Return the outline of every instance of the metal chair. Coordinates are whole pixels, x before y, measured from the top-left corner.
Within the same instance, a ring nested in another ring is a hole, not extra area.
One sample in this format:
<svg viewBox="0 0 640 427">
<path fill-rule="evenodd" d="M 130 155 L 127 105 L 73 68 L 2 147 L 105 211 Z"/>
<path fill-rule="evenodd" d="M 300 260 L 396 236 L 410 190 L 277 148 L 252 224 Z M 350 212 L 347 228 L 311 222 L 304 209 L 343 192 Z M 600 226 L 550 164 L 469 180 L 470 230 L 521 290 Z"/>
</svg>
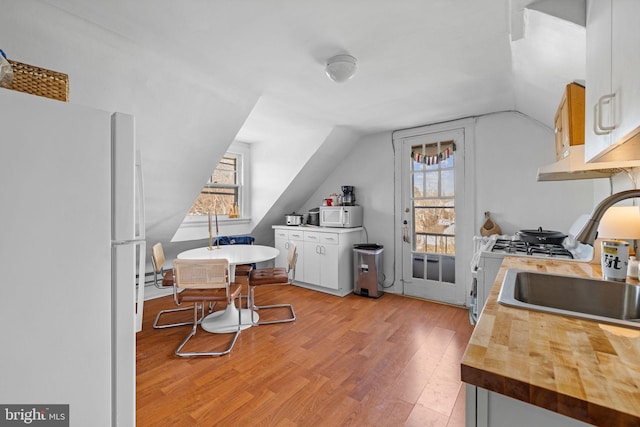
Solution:
<svg viewBox="0 0 640 427">
<path fill-rule="evenodd" d="M 258 306 L 255 303 L 255 287 L 274 285 L 287 285 L 292 283 L 295 273 L 295 266 L 297 259 L 297 250 L 296 246 L 293 242 L 289 242 L 288 257 L 288 266 L 285 268 L 269 268 L 255 269 L 250 273 L 249 280 L 249 298 L 248 303 L 251 310 L 251 321 L 252 325 L 261 325 L 296 321 L 296 317 L 294 309 L 291 304 L 281 304 Z M 267 321 L 258 321 L 254 320 L 254 311 L 270 309 L 276 308 L 288 308 L 290 311 L 290 316 L 286 318 L 282 319 Z"/>
<path fill-rule="evenodd" d="M 161 243 L 156 243 L 152 248 L 152 262 L 154 270 L 154 285 L 159 289 L 173 289 L 174 281 L 174 273 L 172 269 L 168 270 L 165 270 L 165 257 Z M 159 320 L 163 314 L 190 310 L 194 307 L 192 306 L 162 310 L 156 316 L 153 326 L 154 329 L 161 329 L 194 324 L 191 321 L 159 325 Z"/>
<path fill-rule="evenodd" d="M 213 242 L 214 246 L 218 244 L 223 245 L 227 245 L 244 244 L 251 245 L 255 242 L 255 237 L 248 235 L 232 235 L 228 236 L 218 236 Z M 248 287 L 249 276 L 252 270 L 255 268 L 255 264 L 239 264 L 235 266 L 235 281 L 241 284 L 247 284 Z M 241 297 L 248 300 L 248 290 L 247 295 Z"/>
<path fill-rule="evenodd" d="M 229 264 L 227 259 L 188 260 L 174 260 L 174 302 L 179 306 L 185 301 L 194 302 L 193 328 L 189 334 L 177 348 L 175 354 L 181 357 L 206 356 L 220 356 L 230 353 L 236 342 L 241 330 L 241 310 L 238 310 L 238 326 L 230 343 L 226 349 L 222 351 L 194 352 L 182 352 L 183 348 L 192 337 L 196 335 L 198 324 L 202 322 L 198 318 L 198 311 L 200 307 L 203 311 L 206 303 L 223 301 L 230 305 L 236 298 L 240 302 L 241 285 L 229 282 Z"/>
</svg>

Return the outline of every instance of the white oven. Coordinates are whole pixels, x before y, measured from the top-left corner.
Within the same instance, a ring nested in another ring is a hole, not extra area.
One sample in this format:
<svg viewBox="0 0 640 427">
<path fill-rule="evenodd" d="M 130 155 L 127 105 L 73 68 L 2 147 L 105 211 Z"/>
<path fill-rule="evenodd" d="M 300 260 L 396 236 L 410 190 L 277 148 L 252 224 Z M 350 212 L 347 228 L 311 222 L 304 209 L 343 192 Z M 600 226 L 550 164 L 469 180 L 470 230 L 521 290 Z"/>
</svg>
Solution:
<svg viewBox="0 0 640 427">
<path fill-rule="evenodd" d="M 492 285 L 496 278 L 501 264 L 505 254 L 493 253 L 490 251 L 498 235 L 488 237 L 474 236 L 474 254 L 472 258 L 471 267 L 472 284 L 471 289 L 471 301 L 469 313 L 470 321 L 472 325 L 476 323 L 484 306 Z"/>
<path fill-rule="evenodd" d="M 472 303 L 470 309 L 470 320 L 471 324 L 475 324 L 481 313 L 498 273 L 504 257 L 507 254 L 503 252 L 492 252 L 491 250 L 498 236 L 491 236 L 490 238 L 474 237 L 474 239 L 480 239 L 478 249 L 473 258 L 472 265 L 472 271 L 473 283 L 471 292 L 472 298 Z"/>
</svg>

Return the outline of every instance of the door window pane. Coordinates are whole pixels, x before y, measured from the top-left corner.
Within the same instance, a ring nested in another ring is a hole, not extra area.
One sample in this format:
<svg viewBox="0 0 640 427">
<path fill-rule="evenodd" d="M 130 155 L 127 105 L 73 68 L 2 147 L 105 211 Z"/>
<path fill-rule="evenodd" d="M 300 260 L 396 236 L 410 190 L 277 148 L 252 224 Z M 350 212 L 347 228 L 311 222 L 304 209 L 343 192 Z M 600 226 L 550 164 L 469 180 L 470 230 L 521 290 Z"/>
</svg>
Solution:
<svg viewBox="0 0 640 427">
<path fill-rule="evenodd" d="M 427 266 L 426 278 L 429 280 L 440 281 L 440 261 L 439 257 L 435 256 L 427 256 Z"/>
<path fill-rule="evenodd" d="M 425 256 L 421 254 L 413 254 L 412 265 L 412 277 L 424 279 L 425 277 L 425 264 L 424 262 Z"/>
<path fill-rule="evenodd" d="M 413 186 L 414 198 L 421 198 L 424 193 L 424 173 L 420 172 L 419 173 L 415 173 L 411 176 L 413 176 Z"/>
<path fill-rule="evenodd" d="M 438 197 L 439 193 L 439 174 L 436 170 L 436 172 L 429 172 L 425 174 L 425 190 L 422 197 Z"/>
<path fill-rule="evenodd" d="M 452 197 L 455 195 L 454 190 L 454 182 L 455 184 L 454 178 L 455 178 L 454 174 L 454 170 L 443 170 L 441 173 L 441 178 L 442 196 L 448 197 Z"/>
<path fill-rule="evenodd" d="M 442 270 L 442 274 L 441 281 L 449 283 L 455 283 L 455 256 L 442 256 L 441 258 Z"/>
</svg>

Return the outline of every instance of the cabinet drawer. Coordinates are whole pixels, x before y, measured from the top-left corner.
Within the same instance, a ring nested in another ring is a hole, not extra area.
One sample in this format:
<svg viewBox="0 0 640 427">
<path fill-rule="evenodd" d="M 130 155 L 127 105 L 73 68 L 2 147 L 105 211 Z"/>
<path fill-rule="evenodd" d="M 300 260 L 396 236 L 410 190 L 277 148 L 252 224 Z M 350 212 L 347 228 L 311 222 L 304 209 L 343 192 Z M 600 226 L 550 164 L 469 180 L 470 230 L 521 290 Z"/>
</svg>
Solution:
<svg viewBox="0 0 640 427">
<path fill-rule="evenodd" d="M 320 242 L 321 234 L 323 233 L 313 232 L 304 232 L 304 241 L 307 242 Z"/>
<path fill-rule="evenodd" d="M 288 240 L 289 236 L 289 234 L 287 230 L 276 230 L 275 233 L 275 238 L 278 239 Z"/>
<path fill-rule="evenodd" d="M 303 239 L 303 232 L 298 230 L 290 230 L 288 234 L 289 234 L 289 240 L 300 241 L 304 240 Z"/>
<path fill-rule="evenodd" d="M 331 234 L 323 233 L 320 238 L 321 243 L 326 244 L 335 244 L 335 245 L 339 244 L 339 235 L 337 234 Z"/>
</svg>

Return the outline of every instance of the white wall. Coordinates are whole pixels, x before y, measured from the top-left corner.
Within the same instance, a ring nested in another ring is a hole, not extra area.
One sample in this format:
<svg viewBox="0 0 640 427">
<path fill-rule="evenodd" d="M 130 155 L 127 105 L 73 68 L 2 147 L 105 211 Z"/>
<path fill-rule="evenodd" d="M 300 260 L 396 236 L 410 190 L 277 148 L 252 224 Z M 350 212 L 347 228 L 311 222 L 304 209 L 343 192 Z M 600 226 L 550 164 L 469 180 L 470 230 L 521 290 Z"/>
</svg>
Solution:
<svg viewBox="0 0 640 427">
<path fill-rule="evenodd" d="M 512 234 L 521 229 L 542 227 L 551 230 L 566 231 L 580 214 L 590 212 L 594 203 L 594 182 L 590 180 L 555 182 L 536 182 L 537 168 L 555 161 L 555 145 L 553 132 L 548 128 L 522 114 L 509 112 L 483 116 L 476 119 L 475 134 L 475 186 L 471 191 L 476 191 L 476 205 L 474 209 L 476 235 L 484 219 L 484 211 L 490 211 L 505 233 Z M 369 241 L 385 245 L 383 268 L 387 282 L 398 281 L 399 277 L 394 277 L 394 228 L 401 226 L 394 221 L 394 156 L 391 133 L 386 132 L 362 137 L 351 152 L 342 159 L 331 175 L 324 180 L 299 211 L 304 212 L 321 204 L 322 198 L 334 192 L 339 192 L 342 185 L 355 185 L 357 202 L 364 207 L 364 224 L 368 232 Z M 397 293 L 401 287 L 397 286 L 389 290 Z M 470 248 L 473 242 L 467 242 Z"/>
<path fill-rule="evenodd" d="M 369 242 L 382 244 L 384 248 L 383 257 L 383 268 L 386 278 L 385 283 L 391 283 L 394 279 L 393 269 L 394 251 L 393 231 L 394 191 L 394 161 L 391 132 L 386 132 L 363 137 L 357 142 L 351 152 L 341 158 L 332 159 L 339 164 L 302 206 L 298 211 L 305 212 L 312 208 L 321 206 L 322 200 L 332 193 L 341 194 L 341 186 L 346 185 L 351 185 L 355 187 L 356 203 L 363 206 L 364 216 L 363 220 L 367 233 Z"/>
<path fill-rule="evenodd" d="M 478 230 L 484 219 L 484 212 L 489 210 L 495 222 L 499 224 L 505 234 L 512 234 L 521 229 L 542 228 L 548 230 L 567 231 L 575 219 L 581 214 L 590 212 L 593 206 L 594 180 L 584 180 L 549 182 L 536 182 L 537 167 L 555 162 L 555 144 L 552 130 L 518 113 L 499 113 L 478 118 L 476 129 L 476 180 L 477 202 L 476 217 Z"/>
<path fill-rule="evenodd" d="M 612 177 L 611 180 L 604 179 L 598 180 L 594 190 L 594 207 L 602 200 L 612 194 L 615 193 L 636 188 L 640 180 L 640 168 L 634 168 L 629 170 L 629 174 L 622 172 Z M 632 199 L 618 203 L 621 205 L 629 205 L 635 202 Z M 636 199 L 635 204 L 640 204 Z"/>
</svg>

